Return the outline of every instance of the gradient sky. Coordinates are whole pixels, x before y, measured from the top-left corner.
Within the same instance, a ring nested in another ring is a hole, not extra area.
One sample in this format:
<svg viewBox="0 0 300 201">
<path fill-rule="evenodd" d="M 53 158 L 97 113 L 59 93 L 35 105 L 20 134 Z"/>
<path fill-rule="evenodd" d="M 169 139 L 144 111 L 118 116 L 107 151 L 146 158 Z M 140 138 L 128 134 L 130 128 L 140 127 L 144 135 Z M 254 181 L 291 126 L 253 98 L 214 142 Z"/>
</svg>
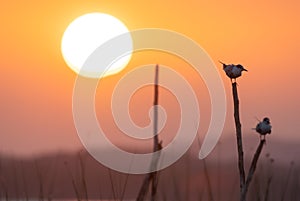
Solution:
<svg viewBox="0 0 300 201">
<path fill-rule="evenodd" d="M 250 71 L 238 80 L 241 105 L 241 118 L 245 134 L 254 134 L 251 130 L 257 123 L 255 117 L 262 118 L 269 115 L 274 128 L 270 139 L 288 143 L 300 143 L 299 125 L 300 103 L 300 86 L 299 82 L 300 66 L 299 52 L 300 46 L 300 1 L 278 1 L 250 2 L 228 1 L 224 2 L 210 1 L 159 1 L 155 0 L 147 2 L 134 0 L 130 1 L 118 1 L 114 0 L 106 1 L 95 0 L 83 1 L 76 0 L 68 1 L 39 1 L 35 0 L 23 1 L 12 0 L 1 4 L 0 13 L 0 22 L 1 26 L 0 37 L 0 58 L 1 74 L 0 87 L 1 92 L 0 117 L 0 153 L 4 152 L 10 154 L 34 154 L 60 150 L 74 150 L 81 146 L 72 120 L 72 93 L 76 74 L 68 68 L 62 57 L 60 49 L 61 38 L 65 29 L 72 20 L 81 15 L 91 12 L 102 12 L 115 16 L 125 23 L 129 30 L 145 28 L 158 28 L 169 29 L 183 34 L 191 38 L 204 48 L 218 67 L 226 89 L 228 104 L 228 111 L 225 129 L 223 135 L 227 135 L 234 130 L 230 81 L 224 74 L 218 60 L 228 63 L 241 63 Z M 195 78 L 183 67 L 188 66 L 180 61 L 167 55 L 156 57 L 156 53 L 150 53 L 144 52 L 140 60 L 138 53 L 132 60 L 125 72 L 137 65 L 152 63 L 161 63 L 170 65 L 190 78 L 198 97 L 203 96 L 201 89 L 208 95 L 201 83 L 201 78 Z M 209 116 L 208 107 L 209 97 L 204 97 L 200 106 Z M 97 106 L 99 113 L 108 114 L 107 104 Z M 115 83 L 120 76 L 122 74 L 106 78 L 104 82 Z M 152 100 L 148 100 L 140 110 L 146 114 Z M 165 105 L 172 96 L 166 91 Z M 139 102 L 138 98 L 132 100 L 133 110 L 135 105 Z M 111 88 L 107 86 L 107 91 L 100 92 L 109 94 Z M 132 111 L 134 119 L 139 120 Z M 151 93 L 152 89 L 145 89 Z"/>
</svg>

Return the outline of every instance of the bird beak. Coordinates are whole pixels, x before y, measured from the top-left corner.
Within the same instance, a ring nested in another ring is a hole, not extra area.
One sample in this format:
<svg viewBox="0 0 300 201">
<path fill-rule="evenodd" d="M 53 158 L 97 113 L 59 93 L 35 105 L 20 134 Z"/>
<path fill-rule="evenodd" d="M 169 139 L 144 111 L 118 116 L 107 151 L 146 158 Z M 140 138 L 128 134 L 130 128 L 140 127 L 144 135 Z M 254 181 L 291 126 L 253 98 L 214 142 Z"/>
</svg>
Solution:
<svg viewBox="0 0 300 201">
<path fill-rule="evenodd" d="M 220 61 L 219 61 L 221 64 L 226 65 L 226 64 Z"/>
<path fill-rule="evenodd" d="M 242 70 L 248 72 L 248 70 L 246 69 L 244 69 Z"/>
</svg>

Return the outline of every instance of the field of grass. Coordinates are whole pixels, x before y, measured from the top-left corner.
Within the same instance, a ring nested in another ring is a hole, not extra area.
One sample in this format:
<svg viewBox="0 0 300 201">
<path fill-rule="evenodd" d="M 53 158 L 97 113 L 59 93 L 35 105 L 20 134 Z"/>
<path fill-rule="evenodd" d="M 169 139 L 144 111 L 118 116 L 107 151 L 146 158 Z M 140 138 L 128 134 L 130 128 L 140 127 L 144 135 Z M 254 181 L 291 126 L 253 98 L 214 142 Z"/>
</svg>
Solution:
<svg viewBox="0 0 300 201">
<path fill-rule="evenodd" d="M 0 167 L 0 196 L 1 200 L 135 200 L 145 175 L 132 175 L 122 174 L 104 167 L 92 158 L 88 153 L 82 151 L 75 154 L 57 154 L 29 159 L 22 159 L 1 156 Z M 159 172 L 158 173 L 158 185 L 157 200 L 172 200 L 177 201 L 199 200 L 233 201 L 239 199 L 239 182 L 238 169 L 236 161 L 237 156 L 229 141 L 225 141 L 221 146 L 218 145 L 211 155 L 204 160 L 197 159 L 197 153 L 191 150 L 173 165 Z M 300 179 L 299 174 L 299 165 L 295 162 L 285 162 L 279 161 L 270 154 L 263 152 L 254 177 L 253 182 L 249 189 L 248 200 L 273 201 L 295 201 L 300 200 L 299 183 Z M 246 170 L 248 170 L 251 157 L 246 157 L 245 162 Z"/>
</svg>

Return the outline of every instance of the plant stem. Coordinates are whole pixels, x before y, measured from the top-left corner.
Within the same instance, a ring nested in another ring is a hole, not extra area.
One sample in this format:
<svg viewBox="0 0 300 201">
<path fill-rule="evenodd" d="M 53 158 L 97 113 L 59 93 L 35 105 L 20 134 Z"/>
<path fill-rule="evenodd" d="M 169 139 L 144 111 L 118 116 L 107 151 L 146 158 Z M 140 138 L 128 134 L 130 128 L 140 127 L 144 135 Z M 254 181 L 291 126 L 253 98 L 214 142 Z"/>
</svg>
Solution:
<svg viewBox="0 0 300 201">
<path fill-rule="evenodd" d="M 83 159 L 80 153 L 80 151 L 78 154 L 80 166 L 81 176 L 81 181 L 83 188 L 83 192 L 85 200 L 88 201 L 88 195 L 86 178 L 85 173 L 85 167 Z"/>
<path fill-rule="evenodd" d="M 159 77 L 159 67 L 160 66 L 156 65 L 155 72 L 155 76 L 154 95 L 154 100 L 153 104 L 154 108 L 154 122 L 153 129 L 154 139 L 153 152 L 156 152 L 160 150 L 161 149 L 160 146 L 158 136 L 158 131 L 157 127 L 158 119 L 158 112 L 157 107 L 158 103 L 159 93 L 158 87 L 159 87 L 158 83 Z M 152 173 L 152 186 L 151 197 L 151 201 L 154 201 L 156 196 L 157 190 L 158 179 L 157 176 L 157 171 L 156 171 Z M 158 159 L 157 158 L 155 162 L 155 166 L 157 166 Z"/>
<path fill-rule="evenodd" d="M 248 174 L 247 179 L 244 186 L 243 186 L 241 194 L 241 201 L 246 201 L 246 197 L 250 183 L 253 177 L 254 173 L 255 172 L 257 163 L 262 150 L 264 143 L 265 145 L 265 140 L 263 139 L 262 141 L 261 139 L 258 147 L 252 160 L 250 168 Z"/>
<path fill-rule="evenodd" d="M 109 175 L 111 187 L 112 192 L 114 200 L 118 200 L 115 198 L 117 198 L 116 193 L 115 186 L 114 188 L 113 180 L 112 176 L 111 169 L 108 168 Z"/>
<path fill-rule="evenodd" d="M 204 169 L 205 177 L 207 182 L 208 192 L 208 199 L 209 201 L 213 201 L 214 199 L 213 200 L 213 195 L 210 181 L 208 172 L 206 162 L 204 158 L 203 161 Z"/>
<path fill-rule="evenodd" d="M 243 187 L 245 183 L 245 179 L 244 160 L 243 153 L 242 136 L 241 125 L 240 121 L 239 112 L 239 102 L 237 88 L 237 84 L 235 81 L 233 84 L 232 82 L 232 87 L 234 106 L 234 115 L 236 130 L 237 143 L 238 153 L 238 164 L 240 176 L 240 192 L 242 192 Z"/>
<path fill-rule="evenodd" d="M 162 144 L 163 143 L 159 142 L 158 135 L 158 131 L 157 127 L 158 121 L 158 112 L 157 108 L 158 102 L 159 92 L 158 88 L 159 88 L 158 82 L 159 78 L 159 66 L 157 65 L 156 64 L 155 71 L 154 93 L 154 100 L 153 104 L 154 108 L 154 116 L 153 133 L 154 137 L 153 138 L 153 151 L 154 153 L 162 149 Z M 145 177 L 137 198 L 137 201 L 142 201 L 144 200 L 150 185 L 150 182 L 152 182 L 151 193 L 151 201 L 155 201 L 157 192 L 158 178 L 157 171 L 153 171 L 155 172 L 150 173 Z M 151 162 L 151 172 L 155 167 L 156 169 L 158 162 L 159 158 L 159 154 L 158 157 L 154 156 Z"/>
<path fill-rule="evenodd" d="M 265 199 L 263 200 L 268 201 L 270 189 L 270 185 L 272 181 L 272 176 L 269 176 L 268 180 L 267 181 L 267 185 L 265 195 Z"/>
<path fill-rule="evenodd" d="M 70 168 L 67 162 L 65 161 L 64 163 L 67 169 L 67 173 L 68 172 L 71 179 L 73 188 L 77 198 L 77 201 L 81 201 L 81 196 L 78 188 L 76 184 L 75 177 L 74 177 Z"/>
<path fill-rule="evenodd" d="M 281 199 L 281 201 L 284 201 L 285 199 L 285 195 L 287 190 L 287 186 L 288 186 L 291 173 L 292 172 L 293 162 L 291 162 L 290 167 L 288 171 L 288 174 L 284 185 L 282 194 Z"/>
<path fill-rule="evenodd" d="M 141 201 L 145 200 L 145 198 L 147 194 L 150 183 L 152 179 L 151 177 L 153 176 L 149 173 L 150 174 L 147 174 L 143 181 L 142 185 L 141 187 L 137 198 L 136 201 Z"/>
</svg>

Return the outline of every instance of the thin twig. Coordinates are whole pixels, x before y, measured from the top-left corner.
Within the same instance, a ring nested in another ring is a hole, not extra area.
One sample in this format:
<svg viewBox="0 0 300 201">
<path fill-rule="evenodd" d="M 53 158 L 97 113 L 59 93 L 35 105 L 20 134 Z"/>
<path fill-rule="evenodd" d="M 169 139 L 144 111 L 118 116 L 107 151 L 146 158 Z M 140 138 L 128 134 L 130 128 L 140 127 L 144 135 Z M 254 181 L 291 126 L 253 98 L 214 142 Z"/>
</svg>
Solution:
<svg viewBox="0 0 300 201">
<path fill-rule="evenodd" d="M 245 183 L 245 179 L 244 160 L 243 153 L 242 136 L 241 125 L 240 121 L 239 112 L 239 102 L 237 88 L 237 83 L 235 82 L 233 83 L 232 84 L 232 89 L 234 105 L 234 115 L 236 130 L 237 143 L 238 153 L 238 164 L 240 176 L 240 192 L 241 192 Z"/>
<path fill-rule="evenodd" d="M 142 185 L 139 192 L 137 199 L 137 201 L 143 201 L 145 198 L 147 194 L 150 183 L 152 179 L 151 177 L 153 176 L 151 174 L 147 174 L 143 181 Z"/>
<path fill-rule="evenodd" d="M 53 200 L 53 196 L 55 187 L 55 182 L 57 175 L 57 169 L 56 167 L 58 162 L 57 162 L 59 158 L 59 155 L 57 155 L 54 160 L 53 165 L 52 163 L 53 174 L 51 176 L 49 184 L 49 189 L 47 195 L 48 193 L 48 201 L 49 201 Z"/>
<path fill-rule="evenodd" d="M 125 194 L 128 181 L 129 175 L 130 174 L 126 174 L 125 183 L 124 183 L 121 195 L 120 201 L 123 201 Z"/>
<path fill-rule="evenodd" d="M 154 116 L 153 133 L 154 137 L 153 138 L 153 151 L 154 153 L 162 149 L 162 142 L 159 142 L 158 135 L 157 122 L 158 124 L 158 115 L 157 104 L 158 106 L 159 88 L 158 82 L 159 78 L 159 67 L 157 64 L 155 70 L 154 99 L 153 105 L 154 107 Z M 137 200 L 138 201 L 143 201 L 145 198 L 151 182 L 152 182 L 151 195 L 151 201 L 154 201 L 156 197 L 157 191 L 158 179 L 157 175 L 157 171 L 148 174 L 147 175 L 144 179 L 143 183 L 138 195 Z M 160 156 L 158 155 L 153 157 L 150 166 L 150 170 L 152 170 L 156 168 Z"/>
<path fill-rule="evenodd" d="M 123 186 L 122 192 L 121 195 L 120 201 L 123 201 L 124 199 L 125 194 L 128 182 L 129 177 L 129 173 L 126 174 L 125 182 Z M 130 163 L 129 172 L 130 172 L 132 164 L 132 162 Z"/>
<path fill-rule="evenodd" d="M 154 100 L 153 104 L 154 108 L 154 123 L 153 127 L 154 141 L 153 149 L 154 153 L 160 150 L 161 148 L 158 137 L 158 107 L 157 109 L 159 94 L 159 87 L 158 83 L 159 77 L 159 67 L 160 66 L 156 65 L 155 72 L 155 76 L 154 95 Z M 157 171 L 154 171 L 152 174 L 152 186 L 151 197 L 151 201 L 155 201 L 155 199 L 157 192 L 158 179 L 157 176 Z M 155 167 L 157 166 L 158 158 L 157 158 L 155 162 Z"/>
<path fill-rule="evenodd" d="M 29 199 L 27 185 L 25 176 L 24 163 L 25 162 L 21 161 L 21 168 L 22 178 L 23 186 L 25 197 L 25 201 L 28 201 Z"/>
<path fill-rule="evenodd" d="M 155 77 L 154 94 L 154 100 L 153 104 L 154 108 L 154 123 L 153 128 L 154 140 L 154 144 L 153 148 L 154 152 L 158 151 L 159 149 L 158 129 L 158 112 L 157 108 L 159 95 L 159 87 L 158 83 L 159 79 L 159 67 L 160 66 L 156 65 L 155 72 Z"/>
<path fill-rule="evenodd" d="M 85 167 L 83 159 L 80 153 L 80 151 L 78 154 L 80 166 L 81 176 L 81 181 L 83 189 L 84 197 L 86 201 L 88 201 L 88 195 L 87 186 L 85 171 Z"/>
<path fill-rule="evenodd" d="M 268 201 L 269 200 L 269 196 L 271 183 L 273 179 L 273 173 L 272 169 L 273 169 L 272 167 L 274 166 L 272 166 L 274 162 L 274 159 L 271 158 L 270 160 L 270 164 L 271 166 L 269 168 L 269 175 L 267 180 L 267 184 L 266 188 L 264 201 Z"/>
<path fill-rule="evenodd" d="M 44 200 L 44 194 L 43 183 L 43 179 L 42 174 L 40 168 L 39 170 L 38 161 L 36 160 L 34 160 L 35 164 L 35 166 L 37 173 L 39 184 L 39 200 L 42 201 Z"/>
<path fill-rule="evenodd" d="M 290 176 L 291 174 L 294 162 L 293 161 L 290 163 L 290 167 L 288 171 L 288 175 L 287 175 L 285 183 L 283 187 L 283 193 L 282 191 L 281 201 L 284 201 L 285 195 L 286 195 L 287 187 L 289 183 Z"/>
<path fill-rule="evenodd" d="M 1 192 L 3 188 L 5 199 L 7 201 L 9 201 L 8 193 L 8 189 L 7 184 L 5 177 L 3 173 L 2 166 L 2 162 L 0 158 L 0 187 L 1 191 L 0 192 Z M 2 194 L 1 197 L 2 199 Z"/>
<path fill-rule="evenodd" d="M 213 201 L 214 199 L 213 200 L 213 195 L 210 181 L 208 172 L 206 162 L 204 158 L 203 162 L 204 168 L 205 177 L 207 182 L 208 192 L 208 199 L 209 201 Z"/>
<path fill-rule="evenodd" d="M 116 200 L 116 193 L 113 182 L 111 170 L 110 168 L 107 168 L 109 173 L 109 175 L 111 186 L 112 191 L 114 200 Z"/>
<path fill-rule="evenodd" d="M 272 181 L 272 175 L 268 178 L 267 183 L 267 185 L 265 195 L 265 197 L 264 201 L 268 201 L 269 199 L 269 194 L 270 190 L 269 192 L 270 188 L 270 185 Z"/>
<path fill-rule="evenodd" d="M 67 169 L 67 173 L 68 172 L 71 179 L 72 185 L 77 198 L 77 201 L 81 201 L 81 196 L 78 188 L 76 184 L 75 177 L 74 177 L 70 168 L 68 164 L 69 163 L 65 161 L 64 163 Z"/>
<path fill-rule="evenodd" d="M 157 188 L 158 183 L 157 180 L 158 182 L 157 176 L 157 172 L 153 172 L 152 175 L 153 175 L 152 177 L 152 181 L 151 196 L 151 201 L 155 201 L 156 200 Z"/>
<path fill-rule="evenodd" d="M 248 174 L 247 179 L 244 186 L 243 185 L 241 196 L 241 201 L 246 201 L 246 197 L 248 190 L 250 184 L 253 177 L 254 173 L 255 172 L 257 163 L 262 150 L 264 143 L 265 145 L 265 141 L 263 138 L 260 142 L 258 147 L 252 160 L 250 168 Z"/>
</svg>

